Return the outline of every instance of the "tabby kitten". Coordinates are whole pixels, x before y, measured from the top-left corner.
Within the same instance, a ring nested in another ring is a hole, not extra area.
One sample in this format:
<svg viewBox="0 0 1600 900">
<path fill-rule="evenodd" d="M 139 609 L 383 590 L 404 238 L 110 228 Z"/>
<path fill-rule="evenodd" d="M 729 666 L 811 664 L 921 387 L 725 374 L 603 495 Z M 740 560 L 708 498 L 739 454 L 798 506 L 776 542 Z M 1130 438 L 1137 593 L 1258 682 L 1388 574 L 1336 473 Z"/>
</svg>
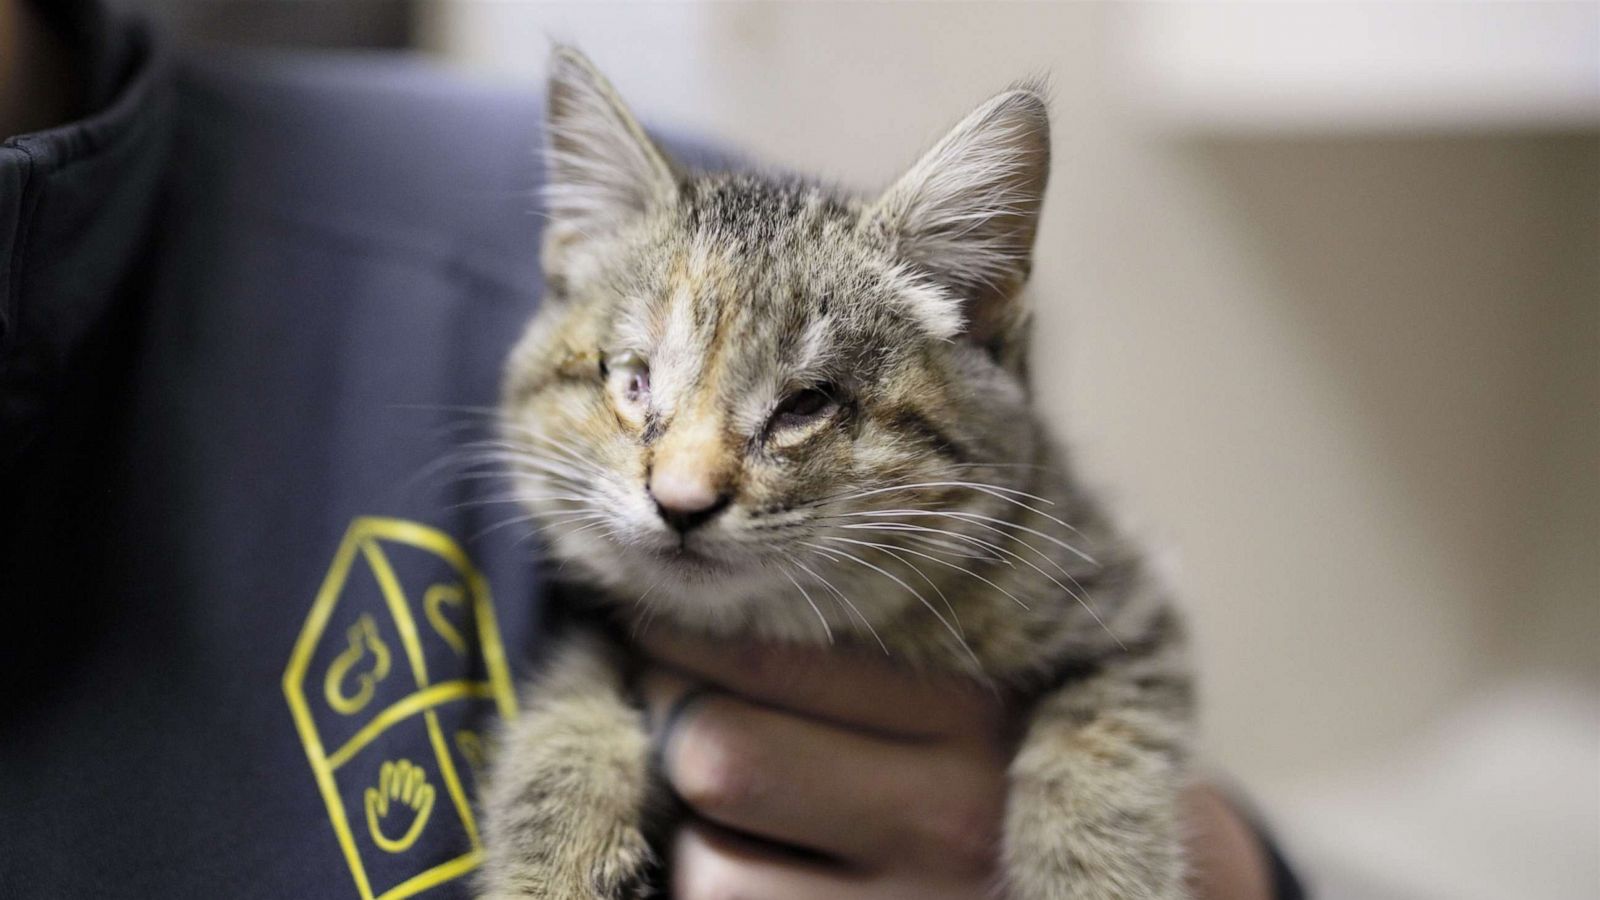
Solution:
<svg viewBox="0 0 1600 900">
<path fill-rule="evenodd" d="M 709 635 L 870 648 L 915 669 L 954 671 L 1031 699 L 1010 778 L 998 894 L 1019 900 L 1183 897 L 1176 801 L 1191 735 L 1191 690 L 1180 625 L 1155 582 L 1080 491 L 1029 405 L 1025 360 L 1028 317 L 1021 299 L 1050 162 L 1046 102 L 1033 85 L 998 94 L 962 121 L 883 195 L 863 199 L 801 180 L 687 171 L 666 158 L 584 56 L 563 48 L 554 55 L 548 106 L 547 300 L 507 364 L 502 411 L 515 481 L 565 573 L 612 626 L 568 638 L 502 740 L 487 792 L 484 891 L 493 898 L 616 898 L 649 895 L 663 785 L 651 768 L 648 729 L 626 683 L 626 650 L 615 637 L 654 619 Z"/>
</svg>

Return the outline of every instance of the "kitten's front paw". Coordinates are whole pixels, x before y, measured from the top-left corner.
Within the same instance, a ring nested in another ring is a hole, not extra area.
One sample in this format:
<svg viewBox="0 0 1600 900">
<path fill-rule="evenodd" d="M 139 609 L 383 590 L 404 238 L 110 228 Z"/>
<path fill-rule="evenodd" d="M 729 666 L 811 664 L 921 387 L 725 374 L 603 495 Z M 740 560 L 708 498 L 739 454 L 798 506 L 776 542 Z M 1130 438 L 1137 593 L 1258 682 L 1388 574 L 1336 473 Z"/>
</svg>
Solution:
<svg viewBox="0 0 1600 900">
<path fill-rule="evenodd" d="M 641 716 L 621 690 L 620 666 L 603 641 L 579 635 L 566 640 L 558 649 L 548 671 L 528 692 L 532 701 L 504 735 L 484 793 L 484 840 L 486 856 L 479 882 L 483 897 L 501 900 L 632 900 L 648 896 L 655 860 L 643 831 L 655 790 L 648 765 L 649 737 Z"/>
<path fill-rule="evenodd" d="M 647 876 L 654 867 L 654 857 L 643 834 L 633 827 L 624 827 L 607 836 L 594 835 L 588 838 L 574 834 L 559 846 L 552 843 L 522 847 L 520 852 L 502 851 L 483 872 L 480 900 L 642 900 L 653 895 Z"/>
<path fill-rule="evenodd" d="M 1187 896 L 1178 814 L 1181 771 L 1175 760 L 1180 755 L 1156 720 L 1130 712 L 1104 713 L 1084 724 L 1044 707 L 1036 711 L 1034 726 L 1012 762 L 1006 826 L 1005 863 L 1008 900 L 1184 900 Z"/>
</svg>

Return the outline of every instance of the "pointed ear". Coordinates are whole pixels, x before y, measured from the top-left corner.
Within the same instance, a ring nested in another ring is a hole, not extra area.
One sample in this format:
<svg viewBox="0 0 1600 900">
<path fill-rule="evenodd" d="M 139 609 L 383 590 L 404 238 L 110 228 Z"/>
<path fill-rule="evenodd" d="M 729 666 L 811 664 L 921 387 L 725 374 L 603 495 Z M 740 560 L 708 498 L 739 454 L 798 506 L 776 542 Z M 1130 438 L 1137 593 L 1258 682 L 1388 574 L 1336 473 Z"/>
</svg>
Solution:
<svg viewBox="0 0 1600 900">
<path fill-rule="evenodd" d="M 998 95 L 979 107 L 927 152 L 869 211 L 888 232 L 900 256 L 929 272 L 961 297 L 968 338 L 995 351 L 1019 330 L 1024 317 L 1018 295 L 1030 272 L 1032 249 L 1049 170 L 1049 134 L 1047 104 L 1039 86 L 1025 86 Z"/>
<path fill-rule="evenodd" d="M 558 280 L 566 276 L 572 250 L 589 238 L 607 234 L 650 208 L 672 202 L 677 187 L 671 163 L 649 138 L 601 73 L 575 48 L 556 47 L 551 58 L 548 89 L 545 203 L 550 217 L 544 237 L 544 264 L 547 276 Z"/>
</svg>

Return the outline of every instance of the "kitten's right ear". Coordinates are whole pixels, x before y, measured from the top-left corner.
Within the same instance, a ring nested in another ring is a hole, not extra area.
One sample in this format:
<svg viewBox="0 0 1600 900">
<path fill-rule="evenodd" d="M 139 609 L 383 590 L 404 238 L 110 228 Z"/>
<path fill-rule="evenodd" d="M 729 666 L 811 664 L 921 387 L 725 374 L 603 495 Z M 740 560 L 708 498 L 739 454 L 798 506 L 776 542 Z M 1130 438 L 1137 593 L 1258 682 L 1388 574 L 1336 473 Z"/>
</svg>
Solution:
<svg viewBox="0 0 1600 900">
<path fill-rule="evenodd" d="M 967 338 L 1001 356 L 1018 347 L 1027 314 L 1019 294 L 1031 271 L 1034 242 L 1050 167 L 1049 119 L 1044 86 L 1029 82 L 991 98 L 952 129 L 870 208 L 869 216 L 893 235 L 898 253 L 933 275 L 959 298 Z M 940 318 L 949 315 L 943 304 L 932 313 Z"/>
<path fill-rule="evenodd" d="M 568 273 L 573 249 L 588 238 L 607 234 L 652 207 L 671 203 L 676 193 L 676 179 L 670 162 L 649 138 L 602 74 L 576 49 L 558 45 L 551 57 L 547 100 L 546 181 L 543 194 L 549 217 L 544 240 L 543 261 L 547 277 L 563 280 Z"/>
</svg>

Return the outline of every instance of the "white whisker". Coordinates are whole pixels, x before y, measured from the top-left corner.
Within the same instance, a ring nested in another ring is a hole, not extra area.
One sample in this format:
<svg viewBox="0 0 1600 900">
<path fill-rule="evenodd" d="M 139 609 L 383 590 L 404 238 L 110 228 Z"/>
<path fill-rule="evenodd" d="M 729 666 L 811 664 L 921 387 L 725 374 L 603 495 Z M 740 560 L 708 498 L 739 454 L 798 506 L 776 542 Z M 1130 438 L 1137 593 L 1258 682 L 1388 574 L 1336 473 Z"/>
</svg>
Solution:
<svg viewBox="0 0 1600 900">
<path fill-rule="evenodd" d="M 903 509 L 893 510 L 867 510 L 839 513 L 827 518 L 868 516 L 873 515 L 884 515 L 898 517 L 939 516 L 968 520 L 976 524 L 989 523 L 995 526 L 1015 529 L 1041 538 L 1079 557 L 1090 564 L 1098 565 L 1097 560 L 1082 550 L 1053 536 L 1021 524 L 991 516 L 959 510 Z"/>
<path fill-rule="evenodd" d="M 960 633 L 922 594 L 902 579 L 885 569 L 848 552 L 833 549 L 802 540 L 801 544 L 818 551 L 826 556 L 837 555 L 873 570 L 885 576 L 909 592 L 921 602 L 945 627 L 974 661 L 978 662 L 977 658 Z"/>
<path fill-rule="evenodd" d="M 896 550 L 925 558 L 933 562 L 953 569 L 983 582 L 1011 599 L 1024 609 L 1029 609 L 1027 604 L 1008 590 L 982 575 L 964 567 L 909 548 L 895 548 L 886 544 L 856 540 L 834 536 L 824 536 L 822 540 L 845 542 L 879 549 L 893 554 Z"/>
<path fill-rule="evenodd" d="M 834 642 L 834 637 L 826 618 L 811 596 L 787 570 L 783 570 L 785 576 L 798 590 L 816 615 L 824 630 L 827 640 L 831 646 Z"/>
<path fill-rule="evenodd" d="M 796 566 L 814 578 L 823 586 L 840 602 L 864 625 L 886 655 L 890 655 L 890 651 L 871 623 L 855 604 L 829 580 L 815 571 L 791 554 L 784 552 L 784 556 Z"/>
<path fill-rule="evenodd" d="M 1072 574 L 1047 554 L 1027 542 L 993 528 L 989 528 L 1028 549 L 1056 567 L 1077 589 L 1068 586 L 1030 560 L 1015 552 L 991 543 L 991 547 L 1037 572 L 1074 599 L 1117 644 L 1125 649 L 1123 642 L 1106 624 L 1090 602 L 1085 588 Z M 846 528 L 856 527 L 851 525 L 839 526 Z M 974 523 L 984 528 L 981 523 Z"/>
<path fill-rule="evenodd" d="M 832 538 L 838 541 L 853 543 L 863 546 L 873 546 L 902 563 L 919 577 L 937 594 L 953 621 L 957 632 L 964 640 L 964 629 L 951 601 L 939 586 L 918 566 L 901 556 L 898 548 L 882 544 L 870 545 L 866 542 L 856 541 L 846 538 Z M 823 540 L 831 539 L 824 535 Z"/>
</svg>

